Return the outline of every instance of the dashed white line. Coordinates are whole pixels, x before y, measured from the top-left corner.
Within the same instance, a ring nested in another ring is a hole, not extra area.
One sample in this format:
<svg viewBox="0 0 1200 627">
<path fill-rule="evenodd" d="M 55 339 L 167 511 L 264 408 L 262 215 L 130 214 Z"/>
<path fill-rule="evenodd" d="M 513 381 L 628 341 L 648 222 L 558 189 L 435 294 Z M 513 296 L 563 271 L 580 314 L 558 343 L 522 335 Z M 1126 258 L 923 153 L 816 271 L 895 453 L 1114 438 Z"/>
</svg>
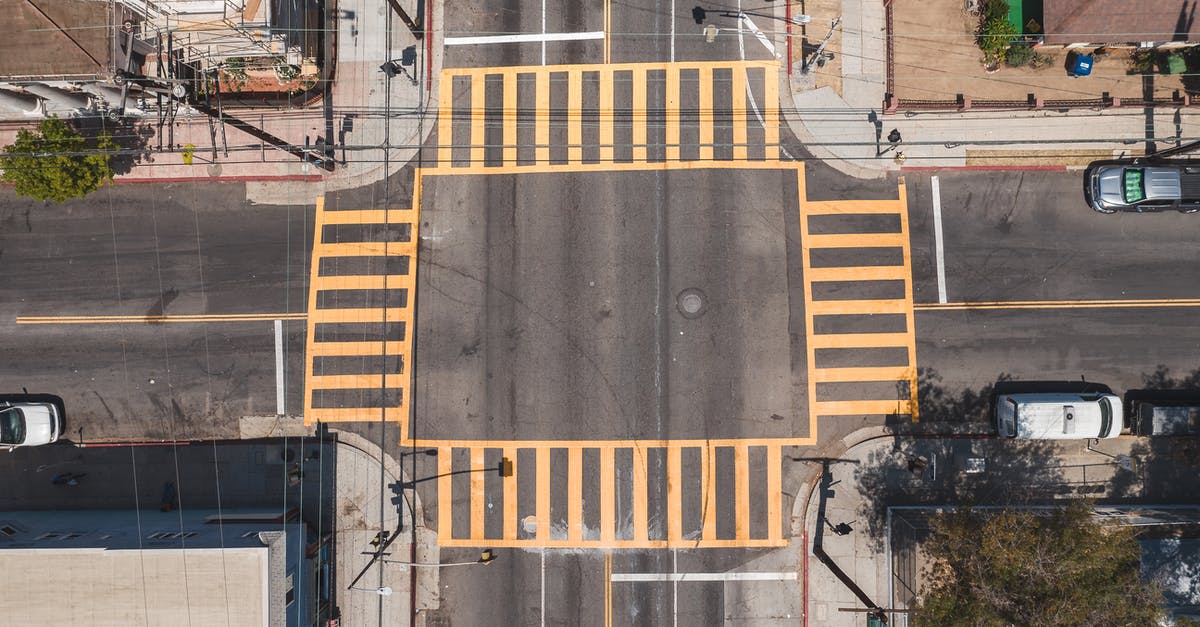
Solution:
<svg viewBox="0 0 1200 627">
<path fill-rule="evenodd" d="M 944 254 L 941 213 L 940 184 L 937 175 L 931 178 L 933 213 L 935 236 L 935 245 L 936 267 L 939 303 L 947 303 L 947 294 L 945 281 Z"/>
</svg>

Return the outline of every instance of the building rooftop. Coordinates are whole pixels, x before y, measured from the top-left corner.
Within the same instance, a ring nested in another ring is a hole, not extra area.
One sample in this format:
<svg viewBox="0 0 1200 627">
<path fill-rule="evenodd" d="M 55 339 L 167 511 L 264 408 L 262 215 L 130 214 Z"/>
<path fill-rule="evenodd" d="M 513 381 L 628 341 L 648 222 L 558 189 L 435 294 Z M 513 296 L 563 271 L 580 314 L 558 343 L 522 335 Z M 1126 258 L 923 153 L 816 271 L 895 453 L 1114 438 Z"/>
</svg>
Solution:
<svg viewBox="0 0 1200 627">
<path fill-rule="evenodd" d="M 1200 25 L 1195 22 L 1196 6 L 1194 0 L 1158 0 L 1152 3 L 1123 0 L 1043 0 L 1043 18 L 1046 44 L 1090 43 L 1115 44 L 1145 42 L 1200 41 Z"/>
<path fill-rule="evenodd" d="M 16 625 L 95 624 L 124 625 L 191 625 L 220 624 L 267 625 L 268 603 L 268 546 L 253 548 L 207 548 L 132 550 L 76 549 L 15 549 L 4 551 L 0 561 L 0 588 L 7 591 L 4 605 L 5 623 Z"/>
<path fill-rule="evenodd" d="M 9 17 L 9 27 L 0 48 L 0 76 L 12 78 L 25 77 L 91 76 L 111 69 L 112 43 L 110 32 L 112 22 L 110 3 L 73 0 L 0 0 L 0 11 Z"/>
</svg>

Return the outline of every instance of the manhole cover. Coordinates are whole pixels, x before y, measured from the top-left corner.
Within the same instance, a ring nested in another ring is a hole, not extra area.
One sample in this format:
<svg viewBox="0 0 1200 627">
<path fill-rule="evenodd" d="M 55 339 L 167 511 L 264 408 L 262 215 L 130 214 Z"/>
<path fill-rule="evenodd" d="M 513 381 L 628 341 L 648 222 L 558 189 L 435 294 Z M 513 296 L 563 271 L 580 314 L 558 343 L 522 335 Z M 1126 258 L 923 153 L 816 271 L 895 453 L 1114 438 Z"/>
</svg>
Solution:
<svg viewBox="0 0 1200 627">
<path fill-rule="evenodd" d="M 702 290 L 695 288 L 689 288 L 680 292 L 677 298 L 677 307 L 681 314 L 686 318 L 692 319 L 700 317 L 705 313 L 706 307 L 706 297 Z"/>
</svg>

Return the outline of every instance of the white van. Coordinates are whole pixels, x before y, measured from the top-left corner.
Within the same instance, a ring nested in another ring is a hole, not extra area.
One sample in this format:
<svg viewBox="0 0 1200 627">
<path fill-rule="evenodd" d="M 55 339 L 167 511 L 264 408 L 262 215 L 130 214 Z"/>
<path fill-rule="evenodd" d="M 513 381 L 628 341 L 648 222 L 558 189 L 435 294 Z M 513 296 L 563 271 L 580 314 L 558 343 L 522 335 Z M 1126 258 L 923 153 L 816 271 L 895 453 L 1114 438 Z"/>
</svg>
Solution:
<svg viewBox="0 0 1200 627">
<path fill-rule="evenodd" d="M 1113 394 L 1091 393 L 1029 393 L 998 395 L 995 400 L 995 413 L 997 430 L 1001 437 L 1028 439 L 1073 439 L 1116 438 L 1124 428 L 1122 416 L 1122 403 L 1120 398 Z"/>
</svg>

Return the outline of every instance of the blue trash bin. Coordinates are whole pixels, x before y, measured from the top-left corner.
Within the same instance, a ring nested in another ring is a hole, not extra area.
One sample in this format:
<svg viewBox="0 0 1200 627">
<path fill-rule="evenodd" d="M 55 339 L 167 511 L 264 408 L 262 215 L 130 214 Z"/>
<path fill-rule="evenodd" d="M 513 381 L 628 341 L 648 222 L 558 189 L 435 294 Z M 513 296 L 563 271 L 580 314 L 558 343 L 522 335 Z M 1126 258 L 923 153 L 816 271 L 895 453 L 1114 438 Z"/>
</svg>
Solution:
<svg viewBox="0 0 1200 627">
<path fill-rule="evenodd" d="M 1069 74 L 1073 77 L 1082 77 L 1090 75 L 1094 61 L 1094 56 L 1090 54 L 1077 54 L 1074 55 L 1073 60 Z"/>
</svg>

